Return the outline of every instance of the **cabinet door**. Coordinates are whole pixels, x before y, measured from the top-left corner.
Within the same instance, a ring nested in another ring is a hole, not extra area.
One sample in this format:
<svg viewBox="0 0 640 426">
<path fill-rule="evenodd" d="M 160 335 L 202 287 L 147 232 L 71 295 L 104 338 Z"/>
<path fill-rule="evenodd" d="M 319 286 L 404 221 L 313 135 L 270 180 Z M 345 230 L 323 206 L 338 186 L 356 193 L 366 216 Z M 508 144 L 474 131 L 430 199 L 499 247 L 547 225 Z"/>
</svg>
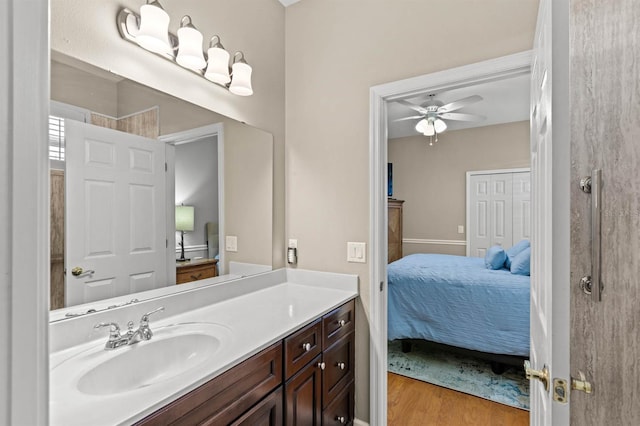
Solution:
<svg viewBox="0 0 640 426">
<path fill-rule="evenodd" d="M 468 209 L 469 219 L 469 226 L 467 230 L 469 234 L 469 255 L 473 257 L 484 257 L 491 244 L 490 191 L 491 182 L 490 175 L 472 175 L 469 181 L 470 188 L 466 189 L 469 191 L 469 205 Z"/>
<path fill-rule="evenodd" d="M 321 355 L 320 354 L 301 370 L 285 384 L 285 398 L 286 402 L 285 423 L 288 426 L 308 426 L 321 425 L 322 407 L 322 371 L 319 366 L 321 359 Z"/>
<path fill-rule="evenodd" d="M 355 357 L 353 332 L 339 341 L 324 352 L 323 359 L 325 366 L 323 373 L 323 408 L 330 404 L 343 389 L 350 382 L 354 379 L 354 367 Z"/>
<path fill-rule="evenodd" d="M 231 426 L 281 426 L 283 423 L 283 398 L 282 387 L 280 387 L 255 406 L 248 412 L 239 419 L 232 423 Z"/>
<path fill-rule="evenodd" d="M 513 173 L 513 245 L 524 239 L 531 239 L 531 189 L 530 172 Z"/>
<path fill-rule="evenodd" d="M 490 197 L 491 201 L 490 217 L 491 221 L 490 227 L 491 235 L 490 245 L 500 245 L 506 249 L 512 246 L 512 189 L 513 173 L 504 173 L 491 175 Z"/>
</svg>

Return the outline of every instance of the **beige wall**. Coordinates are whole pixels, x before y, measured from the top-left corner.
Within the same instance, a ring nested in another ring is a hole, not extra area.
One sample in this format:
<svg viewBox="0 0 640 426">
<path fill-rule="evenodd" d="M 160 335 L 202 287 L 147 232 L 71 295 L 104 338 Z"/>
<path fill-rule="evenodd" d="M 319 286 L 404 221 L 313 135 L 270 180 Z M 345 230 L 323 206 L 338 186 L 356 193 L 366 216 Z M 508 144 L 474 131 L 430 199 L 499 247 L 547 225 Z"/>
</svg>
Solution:
<svg viewBox="0 0 640 426">
<path fill-rule="evenodd" d="M 170 30 L 175 33 L 182 15 L 190 14 L 197 28 L 208 38 L 219 33 L 224 45 L 231 53 L 242 50 L 253 69 L 253 81 L 254 95 L 250 97 L 238 97 L 219 87 L 120 38 L 115 22 L 117 13 L 122 6 L 137 11 L 143 2 L 136 0 L 51 0 L 51 47 L 53 51 L 61 53 L 159 90 L 184 99 L 197 105 L 265 130 L 273 134 L 274 181 L 273 262 L 276 267 L 284 267 L 284 53 L 285 8 L 276 0 L 220 0 L 209 2 L 194 0 L 161 2 L 171 17 Z"/>
<path fill-rule="evenodd" d="M 371 86 L 531 49 L 537 12 L 538 0 L 447 0 L 303 0 L 286 9 L 286 230 L 287 238 L 298 238 L 298 268 L 351 273 L 360 275 L 361 304 L 358 310 L 357 334 L 356 409 L 357 418 L 369 419 L 369 343 L 367 319 L 369 308 L 369 264 L 346 263 L 346 241 L 369 241 L 369 90 Z"/>
<path fill-rule="evenodd" d="M 530 167 L 529 140 L 529 121 L 519 122 L 446 132 L 438 137 L 439 141 L 432 146 L 428 146 L 428 138 L 419 135 L 389 140 L 388 149 L 388 160 L 393 163 L 394 198 L 405 200 L 403 207 L 403 237 L 411 239 L 464 240 L 467 234 L 457 234 L 457 225 L 466 226 L 466 171 L 473 171 Z M 405 243 L 403 247 L 404 254 L 421 253 L 465 254 L 465 246 L 440 245 Z"/>
</svg>

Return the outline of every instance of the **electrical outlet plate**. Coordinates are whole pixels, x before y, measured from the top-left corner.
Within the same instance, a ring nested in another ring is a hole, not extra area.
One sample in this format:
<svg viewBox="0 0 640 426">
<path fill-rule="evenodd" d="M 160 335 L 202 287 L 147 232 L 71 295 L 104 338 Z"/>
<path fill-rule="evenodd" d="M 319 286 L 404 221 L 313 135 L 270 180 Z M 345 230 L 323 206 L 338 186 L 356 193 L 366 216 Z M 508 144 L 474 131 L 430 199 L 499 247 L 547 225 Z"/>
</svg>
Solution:
<svg viewBox="0 0 640 426">
<path fill-rule="evenodd" d="M 349 262 L 362 263 L 366 263 L 366 243 L 362 242 L 347 242 L 347 261 Z"/>
</svg>

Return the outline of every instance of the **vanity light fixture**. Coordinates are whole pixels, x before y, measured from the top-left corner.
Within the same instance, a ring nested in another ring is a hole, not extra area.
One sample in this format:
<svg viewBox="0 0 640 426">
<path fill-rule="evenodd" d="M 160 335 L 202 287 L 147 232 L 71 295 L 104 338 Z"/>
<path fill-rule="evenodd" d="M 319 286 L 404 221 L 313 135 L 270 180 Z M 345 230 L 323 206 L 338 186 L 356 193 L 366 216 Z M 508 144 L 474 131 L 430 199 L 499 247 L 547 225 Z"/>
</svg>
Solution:
<svg viewBox="0 0 640 426">
<path fill-rule="evenodd" d="M 136 43 L 142 47 L 152 52 L 162 54 L 169 54 L 173 49 L 172 43 L 170 42 L 168 29 L 170 18 L 158 1 L 154 1 L 140 7 L 139 27 L 136 36 Z"/>
<path fill-rule="evenodd" d="M 229 64 L 230 54 L 223 48 L 219 35 L 214 35 L 210 41 L 210 46 L 205 54 L 202 50 L 203 35 L 193 26 L 190 16 L 186 15 L 182 18 L 180 27 L 177 32 L 177 36 L 168 31 L 169 16 L 157 0 L 147 0 L 147 4 L 141 6 L 140 15 L 127 8 L 121 9 L 117 16 L 117 26 L 122 38 L 177 64 L 227 89 L 232 93 L 241 96 L 249 96 L 253 94 L 251 79 L 252 75 L 252 68 L 246 61 L 243 52 L 237 51 L 233 56 L 233 63 L 230 70 Z"/>
<path fill-rule="evenodd" d="M 190 16 L 186 15 L 182 18 L 180 28 L 177 32 L 178 40 L 178 52 L 176 58 L 176 62 L 183 67 L 194 70 L 200 70 L 206 67 L 206 63 L 202 50 L 203 36 L 193 25 Z"/>
</svg>

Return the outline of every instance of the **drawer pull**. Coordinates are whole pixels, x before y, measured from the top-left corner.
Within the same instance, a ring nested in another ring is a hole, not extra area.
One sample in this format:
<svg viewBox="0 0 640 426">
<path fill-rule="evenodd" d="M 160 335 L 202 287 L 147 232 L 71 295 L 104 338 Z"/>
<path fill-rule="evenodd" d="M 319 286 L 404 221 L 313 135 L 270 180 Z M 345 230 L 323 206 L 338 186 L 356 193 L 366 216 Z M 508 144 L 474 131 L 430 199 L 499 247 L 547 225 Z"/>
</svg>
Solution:
<svg viewBox="0 0 640 426">
<path fill-rule="evenodd" d="M 310 351 L 312 346 L 311 345 L 310 343 L 304 343 L 303 342 L 302 347 L 306 352 L 309 352 Z"/>
<path fill-rule="evenodd" d="M 202 273 L 199 273 L 197 276 L 193 275 L 191 275 L 191 278 L 194 280 L 198 280 L 202 277 Z"/>
<path fill-rule="evenodd" d="M 343 362 L 338 362 L 336 366 L 342 370 L 344 370 L 346 368 L 346 364 Z"/>
<path fill-rule="evenodd" d="M 346 323 L 345 320 L 339 320 L 338 323 L 340 327 L 344 327 Z"/>
<path fill-rule="evenodd" d="M 346 418 L 343 416 L 337 416 L 336 419 L 337 422 L 341 424 L 346 424 Z"/>
<path fill-rule="evenodd" d="M 317 367 L 318 367 L 322 370 L 324 370 L 326 366 L 327 365 L 323 362 L 319 362 L 317 365 Z"/>
</svg>

